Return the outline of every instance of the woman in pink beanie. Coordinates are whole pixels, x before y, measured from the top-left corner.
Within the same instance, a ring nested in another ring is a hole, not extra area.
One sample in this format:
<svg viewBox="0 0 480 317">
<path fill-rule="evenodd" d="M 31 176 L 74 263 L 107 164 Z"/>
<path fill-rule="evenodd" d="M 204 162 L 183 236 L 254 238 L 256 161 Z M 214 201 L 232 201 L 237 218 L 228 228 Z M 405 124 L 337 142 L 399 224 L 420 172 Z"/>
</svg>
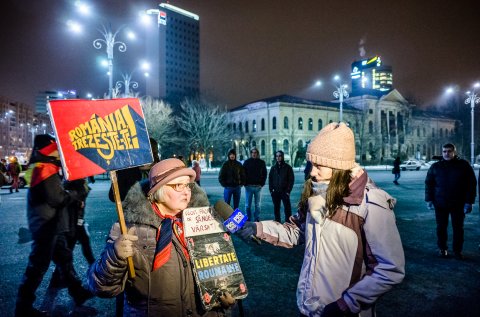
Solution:
<svg viewBox="0 0 480 317">
<path fill-rule="evenodd" d="M 355 143 L 353 131 L 345 123 L 331 123 L 323 128 L 307 147 L 307 160 L 312 163 L 310 178 L 306 181 L 299 205 L 299 213 L 284 224 L 272 221 L 248 223 L 240 233 L 242 237 L 249 238 L 252 233 L 269 243 L 289 248 L 306 241 L 305 253 L 297 289 L 297 304 L 302 316 L 334 317 L 339 316 L 375 316 L 375 304 L 378 298 L 404 279 L 405 265 L 403 248 L 396 224 L 393 209 L 396 200 L 376 185 L 355 161 Z"/>
</svg>

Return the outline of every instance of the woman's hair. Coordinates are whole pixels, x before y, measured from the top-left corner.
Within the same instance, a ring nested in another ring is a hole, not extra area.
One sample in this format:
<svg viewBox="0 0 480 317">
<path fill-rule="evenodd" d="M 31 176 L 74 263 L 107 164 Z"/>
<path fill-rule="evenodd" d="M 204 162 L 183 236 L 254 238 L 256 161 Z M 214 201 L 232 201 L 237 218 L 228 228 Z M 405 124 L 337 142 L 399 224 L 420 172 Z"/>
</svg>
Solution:
<svg viewBox="0 0 480 317">
<path fill-rule="evenodd" d="M 331 217 L 335 214 L 336 210 L 344 204 L 343 199 L 349 196 L 350 192 L 349 185 L 351 181 L 351 170 L 345 170 L 333 169 L 332 174 L 328 188 L 326 193 L 326 197 L 327 217 Z"/>
<path fill-rule="evenodd" d="M 164 186 L 161 186 L 159 189 L 152 194 L 152 198 L 154 202 L 160 203 L 165 202 L 164 195 Z"/>
<path fill-rule="evenodd" d="M 313 192 L 312 187 L 312 182 L 311 178 L 308 178 L 304 183 L 304 185 L 303 190 L 301 194 L 300 199 L 297 205 L 297 209 L 299 214 L 304 217 L 306 214 L 308 210 L 308 198 L 312 196 Z"/>
</svg>

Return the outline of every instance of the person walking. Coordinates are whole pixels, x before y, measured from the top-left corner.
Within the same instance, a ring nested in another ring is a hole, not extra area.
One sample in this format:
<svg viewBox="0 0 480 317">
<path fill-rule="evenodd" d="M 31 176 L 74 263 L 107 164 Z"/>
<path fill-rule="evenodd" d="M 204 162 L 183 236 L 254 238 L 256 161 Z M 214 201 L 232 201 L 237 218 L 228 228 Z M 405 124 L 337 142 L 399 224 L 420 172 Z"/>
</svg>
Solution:
<svg viewBox="0 0 480 317">
<path fill-rule="evenodd" d="M 368 176 L 367 172 L 355 162 L 355 144 L 353 132 L 343 123 L 331 123 L 324 127 L 307 147 L 307 160 L 312 162 L 311 177 L 305 182 L 299 205 L 299 214 L 304 215 L 283 224 L 273 221 L 247 222 L 243 229 L 236 232 L 244 239 L 249 239 L 253 235 L 273 245 L 289 248 L 305 243 L 304 257 L 297 288 L 297 304 L 301 316 L 339 317 L 344 316 L 375 316 L 375 308 L 377 300 L 394 286 L 403 280 L 405 273 L 405 257 L 393 210 L 396 200 L 377 186 Z"/>
<path fill-rule="evenodd" d="M 19 192 L 19 176 L 22 169 L 20 164 L 18 161 L 17 157 L 14 156 L 9 159 L 10 162 L 7 166 L 7 172 L 9 176 L 10 176 L 12 180 L 12 184 L 10 188 L 10 193 L 13 193 L 13 189 L 15 192 Z"/>
<path fill-rule="evenodd" d="M 227 161 L 224 162 L 220 170 L 218 178 L 219 182 L 224 189 L 224 201 L 228 204 L 230 204 L 233 195 L 233 209 L 238 209 L 241 195 L 241 188 L 245 183 L 245 172 L 244 168 L 241 163 L 236 160 L 236 153 L 235 149 L 229 149 L 227 156 Z"/>
<path fill-rule="evenodd" d="M 393 163 L 393 167 L 392 172 L 394 175 L 394 179 L 393 183 L 396 185 L 399 185 L 398 180 L 399 179 L 401 174 L 400 163 L 400 157 L 397 156 Z"/>
<path fill-rule="evenodd" d="M 35 293 L 41 282 L 52 260 L 59 268 L 61 274 L 65 277 L 69 293 L 77 305 L 81 305 L 88 299 L 92 297 L 91 293 L 83 287 L 81 281 L 74 272 L 72 254 L 64 235 L 60 234 L 68 227 L 68 215 L 65 207 L 71 203 L 83 204 L 74 191 L 68 192 L 63 188 L 59 174 L 60 162 L 57 144 L 54 138 L 46 134 L 35 136 L 30 164 L 34 164 L 30 185 L 27 196 L 27 214 L 29 229 L 32 235 L 33 242 L 28 260 L 28 264 L 19 287 L 16 301 L 15 316 L 21 317 L 28 316 L 47 316 L 46 312 L 39 311 L 33 307 L 36 298 Z"/>
<path fill-rule="evenodd" d="M 105 247 L 99 259 L 90 268 L 88 275 L 89 288 L 100 297 L 113 297 L 124 290 L 124 305 L 123 316 L 220 317 L 224 315 L 232 303 L 226 300 L 233 298 L 227 293 L 220 297 L 221 305 L 206 312 L 202 307 L 183 233 L 184 229 L 181 215 L 184 209 L 196 205 L 192 200 L 192 189 L 198 187 L 194 182 L 195 173 L 191 168 L 187 168 L 181 160 L 170 158 L 155 164 L 149 172 L 149 180 L 146 184 L 136 183 L 128 192 L 123 203 L 128 232 L 121 235 L 119 222 L 113 224 Z M 132 257 L 136 275 L 134 279 L 129 279 L 127 275 L 127 257 Z M 196 194 L 203 195 L 195 198 L 204 200 L 201 206 L 208 206 L 209 202 L 200 188 Z"/>
<path fill-rule="evenodd" d="M 201 172 L 201 168 L 199 162 L 197 160 L 193 160 L 192 163 L 192 168 L 195 172 L 196 176 L 195 177 L 195 181 L 197 184 L 197 185 L 201 186 L 200 184 Z"/>
<path fill-rule="evenodd" d="M 269 189 L 274 207 L 274 213 L 275 221 L 279 222 L 281 221 L 280 212 L 281 203 L 283 202 L 285 218 L 287 222 L 292 213 L 291 208 L 290 194 L 293 188 L 294 182 L 294 175 L 292 167 L 284 161 L 284 152 L 279 150 L 275 154 L 276 164 L 271 167 L 269 174 Z"/>
<path fill-rule="evenodd" d="M 471 212 L 476 196 L 476 178 L 473 169 L 467 161 L 462 159 L 457 156 L 455 145 L 448 143 L 443 145 L 442 150 L 442 159 L 436 163 L 432 164 L 427 173 L 425 181 L 425 199 L 428 209 L 435 210 L 437 239 L 438 253 L 440 257 L 448 257 L 448 251 L 447 242 L 448 238 L 447 229 L 450 216 L 451 217 L 453 233 L 453 241 L 452 245 L 455 259 L 463 260 L 464 224 L 465 215 Z"/>
<path fill-rule="evenodd" d="M 266 182 L 267 176 L 267 171 L 265 162 L 260 157 L 258 149 L 254 146 L 250 151 L 251 157 L 246 160 L 243 164 L 244 169 L 246 177 L 245 186 L 245 210 L 247 214 L 248 219 L 258 221 L 260 220 L 261 206 L 261 191 Z M 251 208 L 252 204 L 252 200 L 254 200 L 254 218 L 252 218 Z"/>
</svg>

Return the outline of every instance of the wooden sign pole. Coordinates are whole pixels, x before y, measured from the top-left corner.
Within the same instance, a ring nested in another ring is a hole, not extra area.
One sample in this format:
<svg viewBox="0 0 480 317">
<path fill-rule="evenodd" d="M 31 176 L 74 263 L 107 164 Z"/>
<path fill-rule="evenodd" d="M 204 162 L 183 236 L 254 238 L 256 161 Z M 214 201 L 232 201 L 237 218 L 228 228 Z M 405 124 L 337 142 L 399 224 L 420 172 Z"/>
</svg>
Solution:
<svg viewBox="0 0 480 317">
<path fill-rule="evenodd" d="M 117 171 L 113 170 L 108 173 L 110 173 L 110 177 L 113 187 L 114 194 L 116 207 L 120 226 L 121 234 L 127 234 L 127 229 L 126 225 L 122 206 L 120 196 L 117 177 L 116 172 Z M 130 278 L 135 278 L 135 272 L 133 262 L 133 258 L 128 256 L 127 261 L 128 267 L 128 271 Z"/>
</svg>

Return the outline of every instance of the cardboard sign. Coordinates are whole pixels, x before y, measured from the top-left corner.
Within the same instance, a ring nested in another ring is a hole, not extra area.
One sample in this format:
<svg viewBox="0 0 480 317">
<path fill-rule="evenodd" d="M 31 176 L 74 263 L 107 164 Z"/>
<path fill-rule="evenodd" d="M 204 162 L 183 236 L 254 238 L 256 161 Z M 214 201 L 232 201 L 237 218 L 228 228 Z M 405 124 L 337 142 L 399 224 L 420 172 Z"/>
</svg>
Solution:
<svg viewBox="0 0 480 317">
<path fill-rule="evenodd" d="M 48 107 L 53 127 L 55 131 L 61 159 L 66 179 L 73 180 L 110 171 L 148 164 L 154 161 L 142 109 L 137 98 L 126 98 L 124 99 L 98 100 L 50 100 Z"/>
<path fill-rule="evenodd" d="M 211 207 L 200 207 L 185 209 L 182 214 L 188 251 L 192 262 L 194 275 L 200 294 L 203 307 L 207 310 L 211 309 L 215 304 L 219 302 L 219 297 L 225 292 L 229 292 L 235 299 L 242 299 L 246 297 L 248 292 L 243 275 L 237 257 L 230 234 L 224 230 L 222 223 L 213 212 Z"/>
</svg>

